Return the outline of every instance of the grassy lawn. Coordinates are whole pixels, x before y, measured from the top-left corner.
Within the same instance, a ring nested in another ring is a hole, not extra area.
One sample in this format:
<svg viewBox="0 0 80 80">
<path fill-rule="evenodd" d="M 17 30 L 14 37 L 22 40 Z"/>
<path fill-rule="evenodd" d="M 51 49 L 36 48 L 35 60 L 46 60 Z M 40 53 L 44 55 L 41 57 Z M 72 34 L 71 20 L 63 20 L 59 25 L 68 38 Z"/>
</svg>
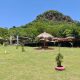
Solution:
<svg viewBox="0 0 80 80">
<path fill-rule="evenodd" d="M 55 58 L 58 52 L 58 48 L 57 47 L 53 47 L 53 50 L 37 50 L 33 47 L 25 47 L 26 52 L 21 52 L 21 48 L 20 46 L 17 50 L 15 46 L 8 46 L 6 47 L 0 46 L 0 80 L 80 80 L 80 48 L 61 48 L 61 52 L 64 57 L 64 59 L 62 60 L 64 60 L 62 64 L 66 67 L 66 70 L 62 71 L 57 71 L 53 68 L 56 66 Z M 8 52 L 6 53 L 5 54 L 5 49 Z"/>
</svg>

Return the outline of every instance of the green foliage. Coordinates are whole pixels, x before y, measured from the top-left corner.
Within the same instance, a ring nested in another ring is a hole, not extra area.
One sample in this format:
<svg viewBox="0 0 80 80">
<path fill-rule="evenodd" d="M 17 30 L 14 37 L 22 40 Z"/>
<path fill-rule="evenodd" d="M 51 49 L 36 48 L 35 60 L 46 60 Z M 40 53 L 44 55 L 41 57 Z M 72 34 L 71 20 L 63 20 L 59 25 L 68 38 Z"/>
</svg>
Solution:
<svg viewBox="0 0 80 80">
<path fill-rule="evenodd" d="M 54 10 L 49 10 L 45 12 L 44 13 L 39 15 L 38 17 L 37 15 L 37 21 L 39 19 L 46 20 L 59 21 L 60 21 L 73 22 L 73 20 L 68 16 L 66 16 L 59 12 Z"/>
<path fill-rule="evenodd" d="M 64 37 L 73 36 L 79 38 L 80 36 L 80 22 L 76 21 L 74 21 L 68 16 L 66 16 L 61 13 L 57 11 L 52 10 L 48 10 L 50 11 L 47 11 L 42 14 L 38 15 L 36 19 L 33 21 L 29 23 L 19 27 L 16 27 L 14 26 L 8 30 L 9 29 L 6 29 L 0 28 L 0 37 L 4 38 L 8 38 L 8 40 L 10 35 L 15 36 L 17 35 L 23 37 L 28 37 L 31 39 L 28 41 L 32 42 L 36 42 L 35 41 L 36 36 L 45 31 L 46 32 L 50 33 L 51 34 L 56 37 Z"/>
<path fill-rule="evenodd" d="M 61 53 L 59 53 L 56 58 L 57 66 L 57 67 L 61 67 L 62 65 L 61 64 L 63 57 Z"/>
<path fill-rule="evenodd" d="M 22 51 L 23 52 L 25 52 L 24 45 L 21 45 Z"/>
<path fill-rule="evenodd" d="M 2 37 L 4 39 L 8 38 L 8 34 L 9 36 L 8 31 L 8 30 L 4 28 L 0 28 L 0 37 Z"/>
<path fill-rule="evenodd" d="M 16 45 L 16 49 L 18 49 L 19 45 Z"/>
</svg>

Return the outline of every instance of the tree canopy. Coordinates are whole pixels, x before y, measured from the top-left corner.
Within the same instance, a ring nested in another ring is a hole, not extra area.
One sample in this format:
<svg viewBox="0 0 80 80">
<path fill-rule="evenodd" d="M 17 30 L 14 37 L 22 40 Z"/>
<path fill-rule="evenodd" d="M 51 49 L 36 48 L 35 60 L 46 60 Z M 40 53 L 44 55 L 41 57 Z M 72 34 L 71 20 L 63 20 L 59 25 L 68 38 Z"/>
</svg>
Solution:
<svg viewBox="0 0 80 80">
<path fill-rule="evenodd" d="M 33 40 L 31 41 L 34 41 L 36 36 L 43 32 L 45 32 L 49 33 L 54 36 L 57 37 L 64 37 L 73 36 L 79 38 L 80 38 L 80 23 L 79 21 L 75 21 L 72 19 L 71 18 L 71 17 L 63 15 L 63 14 L 57 11 L 53 10 L 48 10 L 50 11 L 47 11 L 37 16 L 35 20 L 29 23 L 22 26 L 17 26 L 19 27 L 15 26 L 14 26 L 11 28 L 10 29 L 0 28 L 0 37 L 7 38 L 11 35 L 15 36 L 18 35 L 24 37 L 29 37 Z"/>
</svg>

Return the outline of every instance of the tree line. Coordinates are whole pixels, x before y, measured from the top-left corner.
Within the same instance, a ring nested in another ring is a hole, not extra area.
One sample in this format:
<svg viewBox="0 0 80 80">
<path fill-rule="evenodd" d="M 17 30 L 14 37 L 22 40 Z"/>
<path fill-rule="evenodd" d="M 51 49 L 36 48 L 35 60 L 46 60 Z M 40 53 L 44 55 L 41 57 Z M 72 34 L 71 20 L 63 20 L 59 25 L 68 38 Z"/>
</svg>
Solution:
<svg viewBox="0 0 80 80">
<path fill-rule="evenodd" d="M 36 36 L 43 32 L 46 32 L 51 34 L 55 37 L 65 37 L 72 36 L 76 38 L 80 38 L 80 23 L 79 21 L 75 21 L 73 20 L 68 16 L 66 16 L 59 12 L 58 11 L 50 10 L 51 11 L 47 11 L 37 16 L 35 20 L 27 24 L 17 27 L 18 26 L 13 26 L 13 27 L 8 29 L 6 28 L 0 28 L 0 37 L 4 39 L 9 39 L 10 35 L 14 36 L 15 38 L 18 34 L 18 36 L 25 37 L 29 37 L 33 43 L 35 40 Z"/>
</svg>

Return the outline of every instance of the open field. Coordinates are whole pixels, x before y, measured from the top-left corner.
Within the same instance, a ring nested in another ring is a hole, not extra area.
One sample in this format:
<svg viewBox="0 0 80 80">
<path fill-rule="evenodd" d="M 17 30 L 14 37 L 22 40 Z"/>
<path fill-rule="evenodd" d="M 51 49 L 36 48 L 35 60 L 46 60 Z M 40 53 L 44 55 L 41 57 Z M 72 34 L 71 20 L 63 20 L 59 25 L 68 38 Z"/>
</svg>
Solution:
<svg viewBox="0 0 80 80">
<path fill-rule="evenodd" d="M 61 51 L 61 52 L 64 57 L 62 65 L 63 64 L 66 68 L 66 70 L 62 71 L 57 71 L 53 68 L 56 66 L 55 58 L 58 52 L 58 47 L 53 47 L 53 50 L 36 50 L 35 47 L 25 47 L 26 52 L 21 52 L 21 48 L 20 46 L 17 50 L 15 46 L 5 46 L 7 47 L 0 46 L 0 80 L 80 80 L 80 48 L 63 48 L 62 46 Z M 6 51 L 8 53 L 5 53 L 5 49 Z"/>
</svg>

